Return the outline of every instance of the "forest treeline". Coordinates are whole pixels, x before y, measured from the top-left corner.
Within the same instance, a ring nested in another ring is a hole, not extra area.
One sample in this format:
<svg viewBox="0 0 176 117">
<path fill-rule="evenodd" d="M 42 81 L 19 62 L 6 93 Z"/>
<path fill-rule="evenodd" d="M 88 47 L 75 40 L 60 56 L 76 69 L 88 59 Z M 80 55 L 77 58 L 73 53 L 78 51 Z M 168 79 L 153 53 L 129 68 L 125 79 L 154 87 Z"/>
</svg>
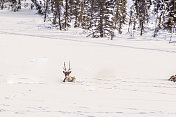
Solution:
<svg viewBox="0 0 176 117">
<path fill-rule="evenodd" d="M 133 30 L 138 30 L 141 36 L 145 33 L 146 30 L 149 23 L 153 23 L 154 25 L 152 29 L 153 31 L 153 35 L 155 38 L 160 30 L 167 30 L 171 33 L 175 33 L 176 21 L 176 0 L 133 0 L 131 6 L 127 6 L 128 0 L 46 0 L 42 1 L 36 0 L 32 0 L 33 4 L 30 4 L 31 9 L 36 8 L 39 14 L 43 15 L 44 19 L 44 22 L 51 22 L 52 26 L 60 30 L 68 30 L 72 26 L 75 28 L 81 28 L 88 31 L 88 36 L 97 38 L 100 37 L 110 37 L 112 40 L 114 36 L 114 31 L 118 31 L 121 34 L 123 30 L 122 29 L 124 25 L 128 25 L 128 31 L 132 36 Z M 13 11 L 16 12 L 21 9 L 21 0 L 0 0 L 0 7 L 2 10 L 7 7 Z M 9 7 L 5 4 L 8 3 Z"/>
</svg>

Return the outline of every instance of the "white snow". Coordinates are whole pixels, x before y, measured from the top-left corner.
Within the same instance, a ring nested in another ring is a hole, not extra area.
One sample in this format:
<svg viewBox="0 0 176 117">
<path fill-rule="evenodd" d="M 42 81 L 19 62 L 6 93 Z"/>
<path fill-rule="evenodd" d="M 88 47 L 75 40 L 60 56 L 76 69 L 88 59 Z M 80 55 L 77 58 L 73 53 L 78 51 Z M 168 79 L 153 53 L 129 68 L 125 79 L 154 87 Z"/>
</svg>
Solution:
<svg viewBox="0 0 176 117">
<path fill-rule="evenodd" d="M 150 35 L 138 36 L 133 39 L 128 39 L 130 38 L 129 34 L 117 35 L 117 37 L 112 41 L 105 39 L 96 39 L 86 38 L 80 29 L 72 29 L 68 31 L 62 31 L 44 28 L 43 20 L 41 16 L 34 13 L 37 11 L 30 11 L 27 9 L 23 9 L 18 12 L 4 11 L 0 11 L 0 93 L 0 117 L 176 117 L 176 112 L 175 108 L 176 102 L 176 84 L 167 80 L 171 75 L 176 74 L 176 67 L 175 63 L 176 59 L 176 46 L 169 44 L 167 40 L 159 39 L 153 39 Z M 71 60 L 72 73 L 77 79 L 77 83 L 63 83 L 64 76 L 63 72 L 63 66 L 64 60 L 67 64 Z"/>
</svg>

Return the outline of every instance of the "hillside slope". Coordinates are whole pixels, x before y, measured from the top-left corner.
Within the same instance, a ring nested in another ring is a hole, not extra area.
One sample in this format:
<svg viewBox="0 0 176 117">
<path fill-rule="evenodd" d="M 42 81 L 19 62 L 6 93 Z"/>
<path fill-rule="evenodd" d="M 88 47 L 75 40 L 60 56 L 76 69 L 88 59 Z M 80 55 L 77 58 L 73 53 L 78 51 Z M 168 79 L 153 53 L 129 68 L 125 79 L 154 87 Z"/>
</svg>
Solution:
<svg viewBox="0 0 176 117">
<path fill-rule="evenodd" d="M 67 32 L 43 28 L 43 19 L 34 12 L 24 9 L 19 12 L 15 13 L 8 11 L 0 11 L 0 93 L 0 116 L 3 117 L 130 117 L 176 117 L 176 112 L 174 107 L 176 104 L 176 84 L 166 80 L 172 75 L 176 73 L 176 67 L 175 63 L 176 57 L 176 47 L 166 41 L 157 41 L 154 39 L 146 40 L 145 37 L 136 37 L 136 39 L 126 39 L 128 35 L 124 35 L 113 41 L 102 39 L 93 39 L 87 38 L 83 35 L 81 30 L 72 29 Z M 72 73 L 77 79 L 77 83 L 63 83 L 62 81 L 64 77 L 63 70 L 63 66 L 64 60 L 68 66 L 68 61 L 71 61 Z"/>
</svg>

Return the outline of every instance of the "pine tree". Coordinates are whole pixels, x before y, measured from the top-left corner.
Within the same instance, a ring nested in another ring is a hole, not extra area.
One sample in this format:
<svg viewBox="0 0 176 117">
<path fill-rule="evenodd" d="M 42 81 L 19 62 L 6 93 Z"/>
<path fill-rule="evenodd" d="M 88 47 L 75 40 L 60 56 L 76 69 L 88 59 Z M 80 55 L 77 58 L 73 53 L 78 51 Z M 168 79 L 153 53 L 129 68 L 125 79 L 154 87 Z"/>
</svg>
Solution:
<svg viewBox="0 0 176 117">
<path fill-rule="evenodd" d="M 149 20 L 149 11 L 151 4 L 151 0 L 134 0 L 134 3 L 136 11 L 136 17 L 138 20 L 140 32 L 141 37 L 142 36 L 145 28 L 145 24 L 147 24 Z"/>
<path fill-rule="evenodd" d="M 64 3 L 65 3 L 64 6 L 65 11 L 64 12 L 64 29 L 67 30 L 70 26 L 71 18 L 70 13 L 71 15 L 70 10 L 71 6 L 70 8 L 70 1 L 72 0 L 65 0 Z"/>
<path fill-rule="evenodd" d="M 129 17 L 130 15 L 129 19 L 129 23 L 128 32 L 131 33 L 131 36 L 134 36 L 134 32 L 133 34 L 134 30 L 136 30 L 136 21 L 137 23 L 136 14 L 137 14 L 136 11 L 135 7 L 133 4 L 130 8 L 130 13 Z"/>
<path fill-rule="evenodd" d="M 154 15 L 156 16 L 155 23 L 154 35 L 152 36 L 156 37 L 158 32 L 160 31 L 158 30 L 164 29 L 164 24 L 166 19 L 167 9 L 168 6 L 166 1 L 162 0 L 155 0 L 154 2 L 153 0 L 154 7 L 153 11 L 154 9 Z"/>
<path fill-rule="evenodd" d="M 47 15 L 49 11 L 49 2 L 51 1 L 47 0 L 45 1 L 44 2 L 44 13 L 43 11 L 44 17 L 44 22 L 46 22 Z"/>
<path fill-rule="evenodd" d="M 0 0 L 0 9 L 3 10 L 4 9 L 4 5 L 5 1 L 4 0 Z"/>
<path fill-rule="evenodd" d="M 167 20 L 165 24 L 165 28 L 169 30 L 170 32 L 174 32 L 172 31 L 175 30 L 176 20 L 176 0 L 170 0 L 168 3 L 167 16 Z"/>
<path fill-rule="evenodd" d="M 81 11 L 81 4 L 80 0 L 73 0 L 75 1 L 71 1 L 71 6 L 70 10 L 71 12 L 71 16 L 72 18 L 70 19 L 74 20 L 74 27 L 77 28 L 75 27 L 80 27 L 80 23 L 81 23 L 80 19 Z"/>
<path fill-rule="evenodd" d="M 19 10 L 20 8 L 21 10 L 21 1 L 20 0 L 16 1 L 18 0 L 10 0 L 11 6 L 10 4 L 12 11 L 14 11 L 15 12 Z"/>
<path fill-rule="evenodd" d="M 158 35 L 156 34 L 160 31 L 159 30 L 163 29 L 161 30 L 166 30 L 164 29 L 171 31 L 169 32 L 173 32 L 175 30 L 176 18 L 176 0 L 157 0 L 153 2 L 154 4 L 154 13 L 156 17 L 155 26 L 154 37 Z"/>
<path fill-rule="evenodd" d="M 115 13 L 114 17 L 115 15 L 114 20 L 115 25 L 114 23 L 116 29 L 118 30 L 120 34 L 122 33 L 121 28 L 122 30 L 122 25 L 125 24 L 127 12 L 126 11 L 126 5 L 127 1 L 125 0 L 114 0 L 115 2 L 115 9 L 114 10 L 115 12 L 114 15 Z"/>
<path fill-rule="evenodd" d="M 81 3 L 81 15 L 80 16 L 81 20 L 80 18 L 81 26 L 82 28 L 86 30 L 90 30 L 92 26 L 93 22 L 94 7 L 94 0 L 83 0 Z"/>
<path fill-rule="evenodd" d="M 113 5 L 113 1 L 111 0 L 95 0 L 93 6 L 92 22 L 92 26 L 90 27 L 92 31 L 91 35 L 93 36 L 91 37 L 104 37 L 109 36 L 113 37 L 114 35 L 114 31 L 113 31 L 114 29 L 112 17 L 113 17 L 113 9 L 111 8 Z"/>
<path fill-rule="evenodd" d="M 42 7 L 44 6 L 43 5 L 41 1 L 38 2 L 37 0 L 30 0 L 35 4 L 33 5 L 37 8 L 35 9 L 38 10 L 38 14 L 43 15 L 44 13 L 43 9 L 46 9 Z"/>
<path fill-rule="evenodd" d="M 62 10 L 61 10 L 63 7 L 63 0 L 53 0 L 52 4 L 53 2 L 53 11 L 52 9 L 53 13 L 53 17 L 52 24 L 53 24 L 57 27 L 59 27 L 59 31 L 60 30 L 64 29 L 63 24 L 64 23 L 63 18 Z"/>
</svg>

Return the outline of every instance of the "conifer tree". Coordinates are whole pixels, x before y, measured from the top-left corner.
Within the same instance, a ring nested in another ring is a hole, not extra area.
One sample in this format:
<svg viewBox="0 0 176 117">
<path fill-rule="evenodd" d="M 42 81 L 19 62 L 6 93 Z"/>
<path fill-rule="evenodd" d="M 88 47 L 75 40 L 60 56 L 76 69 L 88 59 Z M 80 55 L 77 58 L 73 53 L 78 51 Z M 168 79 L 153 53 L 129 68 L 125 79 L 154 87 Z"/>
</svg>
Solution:
<svg viewBox="0 0 176 117">
<path fill-rule="evenodd" d="M 45 1 L 44 2 L 44 8 L 45 6 L 44 11 L 43 15 L 44 13 L 44 23 L 46 21 L 47 15 L 49 11 L 49 2 L 51 1 L 47 0 Z"/>
<path fill-rule="evenodd" d="M 64 20 L 63 22 L 63 17 L 61 16 L 63 16 L 61 8 L 62 10 L 63 6 L 63 0 L 53 0 L 52 4 L 53 2 L 53 17 L 52 24 L 54 24 L 57 28 L 58 26 L 60 31 L 61 30 L 65 27 L 63 27 Z"/>
<path fill-rule="evenodd" d="M 71 17 L 73 18 L 70 18 L 74 20 L 74 27 L 80 27 L 80 23 L 81 23 L 80 19 L 81 11 L 81 4 L 80 0 L 73 0 L 75 1 L 71 1 L 71 7 L 70 12 L 71 10 Z"/>
<path fill-rule="evenodd" d="M 167 17 L 165 25 L 165 28 L 169 30 L 171 33 L 174 29 L 175 31 L 176 26 L 175 28 L 176 22 L 176 0 L 171 0 L 168 2 Z"/>
<path fill-rule="evenodd" d="M 151 4 L 151 0 L 134 0 L 134 3 L 136 11 L 136 17 L 138 20 L 140 32 L 141 37 L 142 36 L 145 28 L 145 24 L 147 24 L 149 20 L 149 11 Z"/>
<path fill-rule="evenodd" d="M 160 31 L 158 30 L 164 29 L 164 22 L 165 24 L 167 9 L 166 11 L 167 6 L 167 2 L 163 0 L 155 0 L 154 2 L 153 0 L 154 7 L 153 12 L 154 10 L 154 14 L 156 18 L 155 20 L 154 35 L 153 36 L 155 37 L 159 34 L 156 34 Z"/>
<path fill-rule="evenodd" d="M 119 32 L 121 34 L 122 33 L 121 28 L 122 30 L 122 25 L 125 24 L 127 12 L 126 11 L 126 5 L 127 1 L 125 0 L 114 0 L 115 2 L 115 8 L 114 11 L 115 11 L 114 15 L 115 13 L 114 17 L 115 15 L 114 19 L 114 23 L 115 27 Z"/>
<path fill-rule="evenodd" d="M 10 4 L 12 11 L 14 11 L 15 12 L 19 10 L 20 8 L 21 10 L 21 1 L 20 0 L 16 1 L 18 0 L 10 0 L 11 6 Z"/>
<path fill-rule="evenodd" d="M 128 32 L 132 35 L 130 36 L 134 36 L 134 32 L 133 34 L 134 30 L 136 30 L 136 21 L 137 23 L 136 14 L 136 10 L 134 5 L 133 4 L 130 8 L 130 12 L 129 17 L 130 15 L 129 20 Z"/>
<path fill-rule="evenodd" d="M 109 36 L 113 37 L 114 35 L 114 30 L 113 32 L 114 28 L 112 19 L 113 15 L 113 12 L 111 8 L 113 5 L 113 1 L 111 0 L 95 0 L 93 6 L 92 23 L 92 27 L 91 25 L 92 34 L 91 32 L 92 37 L 104 37 Z"/>
<path fill-rule="evenodd" d="M 96 0 L 83 0 L 81 3 L 81 12 L 80 17 L 81 27 L 86 30 L 88 30 L 92 27 L 93 21 L 94 7 L 94 1 Z"/>
<path fill-rule="evenodd" d="M 70 10 L 71 6 L 70 8 L 70 1 L 72 0 L 65 0 L 64 3 L 65 3 L 64 6 L 64 29 L 67 30 L 70 26 L 71 18 L 70 14 Z"/>
<path fill-rule="evenodd" d="M 4 9 L 4 5 L 5 1 L 4 0 L 0 0 L 0 9 L 3 10 Z"/>
</svg>

